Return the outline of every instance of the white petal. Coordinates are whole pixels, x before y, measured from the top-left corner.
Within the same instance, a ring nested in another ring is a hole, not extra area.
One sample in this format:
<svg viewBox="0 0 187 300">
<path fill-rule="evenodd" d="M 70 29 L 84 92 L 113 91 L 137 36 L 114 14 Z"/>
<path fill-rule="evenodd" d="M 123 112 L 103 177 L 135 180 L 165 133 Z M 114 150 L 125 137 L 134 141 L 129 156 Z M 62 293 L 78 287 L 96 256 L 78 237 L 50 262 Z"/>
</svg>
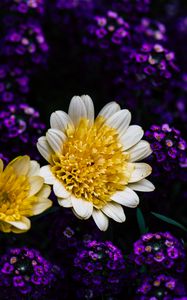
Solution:
<svg viewBox="0 0 187 300">
<path fill-rule="evenodd" d="M 94 122 L 94 107 L 93 102 L 90 96 L 86 95 L 82 95 L 81 98 L 86 108 L 87 114 L 87 119 L 89 119 L 91 124 L 95 123 Z"/>
<path fill-rule="evenodd" d="M 119 191 L 112 195 L 111 198 L 111 199 L 119 204 L 129 207 L 133 208 L 137 206 L 139 203 L 139 198 L 137 194 L 132 190 L 130 188 L 126 187 L 123 191 Z"/>
<path fill-rule="evenodd" d="M 93 204 L 91 202 L 81 199 L 76 198 L 73 196 L 71 196 L 72 204 L 75 211 L 81 218 L 85 219 L 89 218 L 92 214 L 93 210 Z"/>
<path fill-rule="evenodd" d="M 63 111 L 55 111 L 55 112 L 51 114 L 50 121 L 51 128 L 57 129 L 65 133 L 66 129 L 70 127 L 74 129 L 74 126 L 72 121 L 68 114 Z"/>
<path fill-rule="evenodd" d="M 45 165 L 47 166 L 43 166 L 40 170 L 40 171 L 39 175 L 44 178 L 44 182 L 47 184 L 54 184 L 57 180 L 55 176 L 51 171 L 50 165 Z"/>
<path fill-rule="evenodd" d="M 126 150 L 133 146 L 140 141 L 143 136 L 144 133 L 142 128 L 140 126 L 136 125 L 131 125 L 126 131 L 124 135 L 121 136 L 120 140 L 123 146 L 123 149 Z"/>
<path fill-rule="evenodd" d="M 107 119 L 113 115 L 118 111 L 120 110 L 120 107 L 118 103 L 114 102 L 109 102 L 109 103 L 105 105 L 99 113 L 98 116 L 102 116 L 106 119 Z"/>
<path fill-rule="evenodd" d="M 87 113 L 85 105 L 81 97 L 75 96 L 74 96 L 71 101 L 69 107 L 68 113 L 70 117 L 74 124 L 75 125 L 77 125 L 79 122 L 81 118 L 87 118 Z"/>
<path fill-rule="evenodd" d="M 107 216 L 111 218 L 117 222 L 121 223 L 125 221 L 126 218 L 122 207 L 118 204 L 114 202 L 109 202 L 111 203 L 107 203 L 102 209 L 102 210 Z"/>
<path fill-rule="evenodd" d="M 82 216 L 81 218 L 76 212 L 72 206 L 72 211 L 77 218 L 81 220 L 82 220 Z"/>
<path fill-rule="evenodd" d="M 38 194 L 37 192 L 37 196 L 40 198 L 48 198 L 51 192 L 51 187 L 49 185 L 45 184 L 44 184 L 42 188 L 39 192 Z"/>
<path fill-rule="evenodd" d="M 33 196 L 34 195 L 40 191 L 44 183 L 44 178 L 40 176 L 31 176 L 33 177 L 29 177 L 30 188 L 29 192 L 29 196 Z"/>
<path fill-rule="evenodd" d="M 39 163 L 36 161 L 32 160 L 31 162 L 30 160 L 30 168 L 29 166 L 28 176 L 35 176 L 39 175 L 40 167 Z"/>
<path fill-rule="evenodd" d="M 43 201 L 41 201 L 34 205 L 32 209 L 33 213 L 33 215 L 37 215 L 43 212 L 52 206 L 52 201 L 48 199 L 43 199 Z"/>
<path fill-rule="evenodd" d="M 61 152 L 63 147 L 63 143 L 64 143 L 67 137 L 66 136 L 63 132 L 57 129 L 49 129 L 46 134 L 46 137 L 48 142 L 50 146 L 54 151 L 55 152 Z"/>
<path fill-rule="evenodd" d="M 93 210 L 92 216 L 96 224 L 101 231 L 105 231 L 107 230 L 109 221 L 108 222 L 108 217 L 101 212 L 100 210 L 94 209 Z"/>
<path fill-rule="evenodd" d="M 60 206 L 67 208 L 71 208 L 72 207 L 72 203 L 71 198 L 71 197 L 64 199 L 62 199 L 58 198 L 58 202 Z"/>
<path fill-rule="evenodd" d="M 151 154 L 152 152 L 150 145 L 147 141 L 141 140 L 141 141 L 130 149 L 128 151 L 130 155 L 130 157 L 129 161 L 133 162 L 136 161 L 142 160 Z"/>
<path fill-rule="evenodd" d="M 37 145 L 37 148 L 40 153 L 44 158 L 45 159 L 49 162 L 51 161 L 51 155 L 54 153 L 52 149 L 49 145 L 47 141 L 46 137 L 43 136 L 39 138 L 36 147 Z"/>
<path fill-rule="evenodd" d="M 67 191 L 61 182 L 57 180 L 58 181 L 55 181 L 53 188 L 54 192 L 57 197 L 64 198 L 68 198 L 70 196 L 70 192 Z"/>
<path fill-rule="evenodd" d="M 135 168 L 132 173 L 130 178 L 129 183 L 131 183 L 139 181 L 143 179 L 151 174 L 152 170 L 151 166 L 145 163 L 135 163 L 133 164 Z"/>
<path fill-rule="evenodd" d="M 117 112 L 112 116 L 108 119 L 106 120 L 106 124 L 111 127 L 116 129 L 118 131 L 119 135 L 120 136 L 124 135 L 124 134 L 129 126 L 131 119 L 131 114 L 128 110 L 124 109 Z"/>
<path fill-rule="evenodd" d="M 155 190 L 155 188 L 153 184 L 148 180 L 147 179 L 143 179 L 139 181 L 138 182 L 129 184 L 128 186 L 132 189 L 136 191 L 147 192 L 151 192 Z"/>
<path fill-rule="evenodd" d="M 15 172 L 19 175 L 27 175 L 27 174 L 29 170 L 30 160 L 29 156 L 25 156 L 27 155 L 23 156 L 20 156 L 16 158 L 12 161 L 9 163 L 7 167 L 9 167 L 9 166 L 13 168 Z"/>
<path fill-rule="evenodd" d="M 22 218 L 21 216 L 21 220 L 17 221 L 10 221 L 6 223 L 8 223 L 21 230 L 25 231 L 30 229 L 31 225 L 30 220 L 27 218 L 23 216 Z"/>
</svg>

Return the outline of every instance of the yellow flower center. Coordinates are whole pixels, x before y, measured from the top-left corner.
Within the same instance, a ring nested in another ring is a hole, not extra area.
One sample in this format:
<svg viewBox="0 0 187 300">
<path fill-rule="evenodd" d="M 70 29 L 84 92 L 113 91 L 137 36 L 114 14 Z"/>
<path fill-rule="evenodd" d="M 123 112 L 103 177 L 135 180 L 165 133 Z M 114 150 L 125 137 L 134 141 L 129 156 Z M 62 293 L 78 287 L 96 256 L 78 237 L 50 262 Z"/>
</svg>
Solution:
<svg viewBox="0 0 187 300">
<path fill-rule="evenodd" d="M 7 233 L 9 224 L 4 224 L 4 222 L 15 221 L 20 220 L 21 216 L 32 216 L 32 205 L 37 200 L 35 196 L 29 197 L 29 193 L 30 185 L 27 176 L 18 176 L 12 167 L 8 166 L 4 171 L 5 172 L 0 173 L 0 227 L 3 226 L 7 226 Z M 1 221 L 4 221 L 3 224 Z"/>
<path fill-rule="evenodd" d="M 88 119 L 81 119 L 74 131 L 68 130 L 66 133 L 68 137 L 63 146 L 61 153 L 56 153 L 52 155 L 52 164 L 51 168 L 53 173 L 63 184 L 67 190 L 76 197 L 92 202 L 95 207 L 102 208 L 110 200 L 110 196 L 115 192 L 119 190 L 123 190 L 129 179 L 132 171 L 127 166 L 127 162 L 129 158 L 129 154 L 123 152 L 122 147 L 119 141 L 119 136 L 117 131 L 105 124 L 103 118 L 99 117 L 92 126 Z"/>
</svg>

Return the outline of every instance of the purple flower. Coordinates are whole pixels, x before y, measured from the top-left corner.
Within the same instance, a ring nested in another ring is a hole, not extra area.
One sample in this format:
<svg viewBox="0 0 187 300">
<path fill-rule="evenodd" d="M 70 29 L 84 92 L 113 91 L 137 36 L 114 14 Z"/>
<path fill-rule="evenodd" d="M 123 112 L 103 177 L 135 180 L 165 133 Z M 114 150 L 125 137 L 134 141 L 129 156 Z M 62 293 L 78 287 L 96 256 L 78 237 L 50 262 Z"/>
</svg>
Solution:
<svg viewBox="0 0 187 300">
<path fill-rule="evenodd" d="M 157 151 L 162 149 L 162 145 L 158 142 L 153 142 L 151 145 L 151 147 L 153 151 Z"/>
<path fill-rule="evenodd" d="M 166 32 L 166 28 L 164 24 L 160 22 L 144 17 L 143 17 L 135 28 L 137 33 L 146 36 L 150 41 L 151 37 L 154 42 L 154 40 L 161 41 L 166 41 L 167 39 Z"/>
<path fill-rule="evenodd" d="M 56 284 L 57 279 L 61 272 L 61 270 L 56 268 L 57 271 L 54 272 L 55 269 L 53 265 L 40 255 L 40 253 L 36 250 L 23 247 L 21 248 L 13 248 L 7 251 L 7 253 L 2 256 L 0 260 L 0 275 L 1 287 L 3 288 L 3 292 L 7 293 L 13 293 L 16 297 L 21 299 L 23 295 L 28 295 L 32 294 L 33 299 L 37 299 L 45 295 L 52 285 Z"/>
<path fill-rule="evenodd" d="M 5 263 L 1 271 L 1 272 L 5 274 L 9 274 L 13 272 L 14 268 L 10 263 Z"/>
<path fill-rule="evenodd" d="M 34 13 L 37 15 L 42 15 L 44 12 L 44 0 L 3 0 L 4 7 L 2 4 L 2 8 L 0 3 L 0 8 L 3 9 L 5 10 L 5 14 L 7 12 L 15 12 L 19 14 L 21 14 L 20 18 L 24 15 L 29 14 L 27 15 L 31 15 Z"/>
<path fill-rule="evenodd" d="M 161 252 L 157 252 L 154 256 L 154 260 L 157 262 L 162 262 L 165 258 L 164 254 Z"/>
<path fill-rule="evenodd" d="M 172 258 L 173 259 L 177 259 L 179 254 L 178 253 L 178 249 L 174 247 L 169 247 L 167 250 L 168 256 Z"/>
<path fill-rule="evenodd" d="M 25 70 L 19 67 L 11 66 L 13 65 L 1 65 L 0 68 L 0 75 L 3 74 L 3 76 L 0 76 L 0 100 L 3 102 L 8 102 L 6 103 L 12 102 L 16 100 L 17 102 L 21 100 L 29 91 L 29 85 L 30 81 L 29 76 Z"/>
<path fill-rule="evenodd" d="M 39 23 L 33 21 L 33 20 L 22 24 L 22 23 L 9 29 L 3 41 L 2 50 L 2 54 L 9 57 L 9 58 L 17 63 L 20 62 L 21 66 L 23 63 L 25 68 L 33 69 L 35 64 L 45 64 L 47 57 L 47 55 L 49 48 L 47 43 L 42 29 Z"/>
<path fill-rule="evenodd" d="M 83 41 L 83 43 L 91 47 L 109 48 L 108 49 L 108 55 L 110 58 L 114 51 L 113 47 L 114 48 L 118 47 L 123 44 L 126 40 L 128 41 L 130 35 L 129 30 L 130 26 L 129 25 L 123 18 L 119 16 L 117 12 L 113 11 L 107 11 L 106 16 L 95 16 L 93 22 L 93 24 L 89 24 L 87 28 L 86 36 L 84 36 Z"/>
<path fill-rule="evenodd" d="M 92 263 L 88 263 L 85 267 L 85 270 L 89 272 L 90 273 L 92 273 L 94 270 L 94 265 Z"/>
<path fill-rule="evenodd" d="M 140 254 L 144 252 L 145 250 L 144 244 L 143 246 L 142 243 L 139 241 L 138 241 L 134 243 L 134 253 L 139 255 Z"/>
<path fill-rule="evenodd" d="M 30 155 L 34 159 L 40 159 L 39 155 L 36 148 L 36 143 L 38 138 L 41 134 L 45 128 L 44 124 L 41 122 L 40 118 L 39 113 L 27 104 L 23 103 L 15 104 L 4 105 L 0 113 L 0 127 L 1 131 L 0 144 L 1 144 L 0 148 L 0 152 L 11 160 L 17 153 L 22 154 L 26 154 Z"/>
<path fill-rule="evenodd" d="M 119 292 L 122 286 L 123 281 L 124 277 L 125 264 L 123 256 L 120 250 L 110 242 L 106 242 L 88 241 L 84 248 L 78 251 L 74 260 L 74 265 L 76 273 L 80 276 L 75 275 L 75 280 L 80 282 L 80 284 L 85 285 L 94 292 L 95 297 L 101 293 L 114 293 L 115 290 Z M 77 265 L 77 259 L 79 263 Z M 94 287 L 97 286 L 97 288 Z"/>
<path fill-rule="evenodd" d="M 144 54 L 136 54 L 135 56 L 136 62 L 143 63 L 141 62 L 146 62 L 148 58 L 148 56 Z"/>
<path fill-rule="evenodd" d="M 39 276 L 44 275 L 45 272 L 43 267 L 41 266 L 34 266 L 34 270 L 36 275 Z"/>
<path fill-rule="evenodd" d="M 177 273 L 184 272 L 185 252 L 183 246 L 179 240 L 178 240 L 168 232 L 161 232 L 152 234 L 148 233 L 144 235 L 142 235 L 140 239 L 134 243 L 134 248 L 133 252 L 130 256 L 130 264 L 134 265 L 138 272 L 140 272 L 142 266 L 146 267 L 151 273 L 155 273 L 163 270 L 166 268 L 171 270 L 174 274 Z"/>
<path fill-rule="evenodd" d="M 178 299 L 174 297 L 177 297 L 184 296 L 185 290 L 184 284 L 178 279 L 177 278 L 162 274 L 158 275 L 147 274 L 145 277 L 140 277 L 140 282 L 135 292 L 136 292 L 137 297 L 135 297 L 135 299 L 146 300 L 153 300 L 162 299 L 167 300 Z M 177 298 L 180 299 L 182 298 Z"/>
<path fill-rule="evenodd" d="M 150 158 L 152 166 L 156 168 L 157 172 L 155 172 L 155 176 L 160 176 L 163 172 L 170 173 L 170 178 L 175 178 L 180 175 L 180 171 L 182 167 L 182 164 L 186 162 L 187 156 L 187 152 L 186 141 L 182 137 L 180 131 L 172 127 L 171 127 L 166 123 L 159 126 L 152 125 L 150 129 L 145 133 L 146 138 L 149 142 L 153 151 L 152 155 Z M 173 170 L 175 172 L 170 172 Z M 154 176 L 154 171 L 153 174 Z"/>
<path fill-rule="evenodd" d="M 135 62 L 134 60 L 130 61 L 129 68 L 129 72 L 131 68 L 132 63 L 134 66 L 132 70 L 136 67 L 136 70 L 139 75 L 139 80 L 148 82 L 155 86 L 161 85 L 166 79 L 170 79 L 178 70 L 175 64 L 175 57 L 170 55 L 170 57 L 169 54 L 170 52 L 166 48 L 159 44 L 157 44 L 153 42 L 154 43 L 147 44 L 143 44 L 139 47 L 137 47 L 135 58 Z M 168 55 L 170 60 L 172 61 L 168 61 Z M 145 76 L 142 75 L 145 74 Z"/>
<path fill-rule="evenodd" d="M 156 140 L 160 142 L 162 140 L 165 138 L 165 133 L 160 132 L 162 133 L 160 133 L 154 132 L 153 135 Z"/>
<path fill-rule="evenodd" d="M 14 276 L 13 281 L 14 286 L 17 287 L 23 287 L 24 285 L 25 284 L 22 276 Z"/>
<path fill-rule="evenodd" d="M 177 149 L 173 148 L 172 148 L 168 150 L 168 155 L 173 159 L 175 159 L 177 156 Z"/>
</svg>

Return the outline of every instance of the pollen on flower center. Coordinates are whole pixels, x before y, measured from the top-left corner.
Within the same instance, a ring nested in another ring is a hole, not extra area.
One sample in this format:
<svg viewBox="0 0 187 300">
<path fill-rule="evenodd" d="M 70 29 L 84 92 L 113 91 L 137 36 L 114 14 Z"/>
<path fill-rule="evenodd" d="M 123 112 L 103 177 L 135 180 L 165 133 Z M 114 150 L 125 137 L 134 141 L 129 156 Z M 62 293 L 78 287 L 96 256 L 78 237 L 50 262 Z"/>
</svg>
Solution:
<svg viewBox="0 0 187 300">
<path fill-rule="evenodd" d="M 132 172 L 127 166 L 127 161 L 129 157 L 129 154 L 123 152 L 119 139 L 118 132 L 105 124 L 103 118 L 97 118 L 94 124 L 91 126 L 89 120 L 85 119 L 81 119 L 74 132 L 66 133 L 68 137 L 63 146 L 61 153 L 56 153 L 52 155 L 52 164 L 51 168 L 53 173 L 63 184 L 68 191 L 72 193 L 75 197 L 84 199 L 93 203 L 96 208 L 101 208 L 110 200 L 110 196 L 116 191 L 124 189 L 124 185 L 127 184 Z"/>
<path fill-rule="evenodd" d="M 31 206 L 34 199 L 30 199 L 30 203 L 26 201 L 28 200 L 28 194 L 30 186 L 28 180 L 26 176 L 19 176 L 14 172 L 13 168 L 9 167 L 4 172 L 0 174 L 0 217 L 1 221 L 12 221 L 19 220 L 22 215 L 26 212 L 27 212 L 29 216 L 29 211 L 31 210 Z"/>
</svg>

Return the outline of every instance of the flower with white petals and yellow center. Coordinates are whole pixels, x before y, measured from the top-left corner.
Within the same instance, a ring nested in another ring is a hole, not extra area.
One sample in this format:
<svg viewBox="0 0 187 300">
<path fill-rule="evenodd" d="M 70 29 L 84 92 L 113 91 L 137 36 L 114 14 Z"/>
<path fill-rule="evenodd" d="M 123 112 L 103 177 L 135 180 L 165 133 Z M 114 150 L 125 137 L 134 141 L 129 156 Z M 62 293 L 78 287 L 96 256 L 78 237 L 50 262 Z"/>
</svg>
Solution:
<svg viewBox="0 0 187 300">
<path fill-rule="evenodd" d="M 30 160 L 29 156 L 19 156 L 8 164 L 6 168 L 3 171 L 3 163 L 0 159 L 0 230 L 4 232 L 12 232 L 19 233 L 24 232 L 30 229 L 30 220 L 27 218 L 29 217 L 40 214 L 52 205 L 52 201 L 48 199 L 51 191 L 50 187 L 44 183 L 44 179 L 39 175 L 40 169 L 39 164 L 35 161 Z"/>
<path fill-rule="evenodd" d="M 94 121 L 94 108 L 92 100 L 89 96 L 75 97 L 71 101 L 68 114 L 62 111 L 57 111 L 52 113 L 50 121 L 52 127 L 47 132 L 45 137 L 39 138 L 37 145 L 38 149 L 41 154 L 49 163 L 49 165 L 42 167 L 40 172 L 41 176 L 45 178 L 45 183 L 53 185 L 54 192 L 58 198 L 59 204 L 64 207 L 70 207 L 78 218 L 87 219 L 92 216 L 98 227 L 102 230 L 106 230 L 108 226 L 108 216 L 118 222 L 125 222 L 125 215 L 121 205 L 129 207 L 136 207 L 139 202 L 138 195 L 133 191 L 151 191 L 155 189 L 152 183 L 145 179 L 151 172 L 151 167 L 145 163 L 135 162 L 141 160 L 150 155 L 152 151 L 148 142 L 141 140 L 143 135 L 143 131 L 141 127 L 135 125 L 129 126 L 131 119 L 131 115 L 129 111 L 121 108 L 116 102 L 107 103 Z"/>
</svg>

